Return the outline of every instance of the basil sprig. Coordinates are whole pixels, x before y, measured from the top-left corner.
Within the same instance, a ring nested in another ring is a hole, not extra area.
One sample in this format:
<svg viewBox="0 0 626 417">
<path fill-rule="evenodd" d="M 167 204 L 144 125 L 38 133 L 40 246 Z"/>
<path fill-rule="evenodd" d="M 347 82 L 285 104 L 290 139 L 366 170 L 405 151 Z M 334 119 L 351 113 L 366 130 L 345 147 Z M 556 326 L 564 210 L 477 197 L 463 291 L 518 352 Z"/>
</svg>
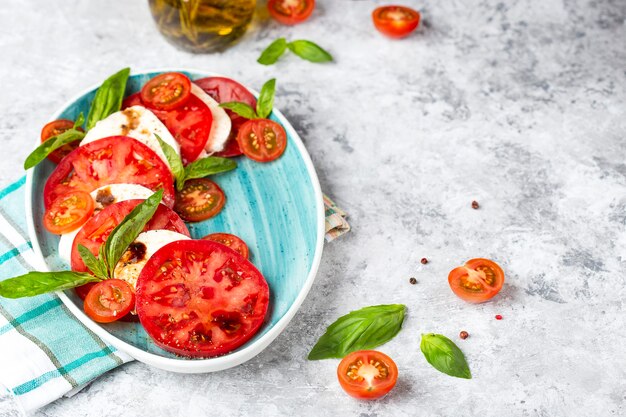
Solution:
<svg viewBox="0 0 626 417">
<path fill-rule="evenodd" d="M 400 304 L 381 305 L 366 307 L 343 316 L 330 325 L 325 333 L 318 341 L 309 354 L 307 359 L 314 360 L 333 358 L 342 358 L 352 352 L 365 349 L 372 349 L 389 341 L 401 330 L 406 307 Z"/>
<path fill-rule="evenodd" d="M 124 68 L 106 79 L 98 89 L 92 102 L 87 119 L 86 130 L 90 130 L 97 122 L 120 110 L 124 96 L 127 82 L 130 72 L 130 68 Z"/>
<path fill-rule="evenodd" d="M 24 163 L 24 169 L 29 169 L 37 165 L 51 153 L 61 147 L 72 142 L 83 139 L 86 134 L 78 129 L 84 122 L 84 117 L 82 113 L 80 113 L 72 128 L 65 131 L 58 135 L 51 137 L 45 141 L 32 152 L 26 159 Z"/>
<path fill-rule="evenodd" d="M 422 334 L 420 348 L 426 359 L 432 366 L 441 372 L 451 376 L 467 379 L 472 379 L 470 370 L 464 355 L 460 349 L 449 339 L 443 335 L 430 333 L 428 334 Z"/>
<path fill-rule="evenodd" d="M 248 104 L 240 102 L 228 102 L 220 104 L 220 107 L 228 109 L 247 119 L 264 119 L 269 117 L 273 109 L 276 85 L 276 79 L 274 78 L 269 80 L 262 86 L 257 102 L 256 109 L 254 109 Z"/>
<path fill-rule="evenodd" d="M 277 62 L 278 60 L 285 52 L 288 49 L 301 58 L 316 63 L 321 63 L 333 61 L 332 55 L 314 42 L 307 40 L 298 40 L 287 42 L 285 38 L 279 38 L 272 42 L 261 54 L 257 61 L 259 63 L 265 65 L 271 65 Z"/>
<path fill-rule="evenodd" d="M 225 172 L 235 169 L 238 163 L 228 158 L 216 157 L 206 157 L 197 160 L 184 167 L 181 159 L 172 146 L 168 144 L 159 137 L 159 135 L 155 134 L 172 170 L 175 179 L 176 187 L 178 191 L 182 190 L 186 181 L 190 179 L 207 177 L 207 176 Z"/>
<path fill-rule="evenodd" d="M 0 282 L 0 296 L 7 298 L 18 298 L 34 296 L 49 292 L 69 289 L 92 282 L 99 281 L 100 278 L 89 274 L 69 271 L 53 272 L 39 272 L 33 271 L 20 276 L 8 279 Z"/>
</svg>

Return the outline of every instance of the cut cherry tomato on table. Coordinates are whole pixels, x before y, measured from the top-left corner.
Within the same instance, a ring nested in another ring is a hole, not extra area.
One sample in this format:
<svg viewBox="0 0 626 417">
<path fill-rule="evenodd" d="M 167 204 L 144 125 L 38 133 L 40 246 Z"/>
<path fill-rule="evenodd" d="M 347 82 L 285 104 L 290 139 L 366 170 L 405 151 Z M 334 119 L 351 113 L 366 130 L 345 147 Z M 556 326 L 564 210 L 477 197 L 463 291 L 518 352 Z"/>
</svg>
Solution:
<svg viewBox="0 0 626 417">
<path fill-rule="evenodd" d="M 60 196 L 53 201 L 49 209 L 46 210 L 43 221 L 44 226 L 50 233 L 57 234 L 62 234 L 70 232 L 78 228 L 88 220 L 94 212 L 95 204 L 93 199 L 89 193 L 82 191 L 75 191 Z"/>
<path fill-rule="evenodd" d="M 100 323 L 109 323 L 120 319 L 129 313 L 135 306 L 135 295 L 129 284 L 122 280 L 116 279 L 108 279 L 97 283 L 90 289 L 84 301 L 84 312 L 93 320 Z"/>
<path fill-rule="evenodd" d="M 246 243 L 240 238 L 232 234 L 224 233 L 214 233 L 206 236 L 201 239 L 208 240 L 220 243 L 236 251 L 243 257 L 247 259 L 249 258 L 249 249 Z"/>
<path fill-rule="evenodd" d="M 142 325 L 157 345 L 168 351 L 186 356 L 199 357 L 210 357 L 222 355 L 235 349 L 250 339 L 262 325 L 269 303 L 269 288 L 262 274 L 249 262 L 234 251 L 221 244 L 206 240 L 185 240 L 171 243 L 163 247 L 152 256 L 143 269 L 137 282 L 136 307 Z"/>
<path fill-rule="evenodd" d="M 376 8 L 372 14 L 375 27 L 382 33 L 387 36 L 394 38 L 402 38 L 407 36 L 416 29 L 419 24 L 421 16 L 419 12 L 407 7 L 394 5 Z"/>
<path fill-rule="evenodd" d="M 267 4 L 268 9 L 272 17 L 279 22 L 286 25 L 294 25 L 307 20 L 312 13 L 315 7 L 315 0 L 269 0 Z"/>
<path fill-rule="evenodd" d="M 480 258 L 470 260 L 463 266 L 453 269 L 450 273 L 448 278 L 449 284 L 452 290 L 457 296 L 466 301 L 474 303 L 480 303 L 488 300 L 494 297 L 502 288 L 504 281 L 504 273 L 501 267 L 496 263 L 491 260 Z"/>
<path fill-rule="evenodd" d="M 191 222 L 196 222 L 208 219 L 218 214 L 222 209 L 226 201 L 225 194 L 215 182 L 205 178 L 199 178 L 186 181 L 182 190 L 176 192 L 176 200 L 174 209 L 182 219 Z"/>
<path fill-rule="evenodd" d="M 66 119 L 60 119 L 48 123 L 43 128 L 41 132 L 41 143 L 70 129 L 74 127 L 74 121 Z M 57 164 L 66 156 L 79 146 L 80 142 L 78 140 L 62 146 L 49 154 L 48 159 Z M 83 131 L 82 127 L 77 130 Z"/>
<path fill-rule="evenodd" d="M 379 398 L 385 395 L 395 386 L 398 376 L 398 370 L 394 361 L 388 356 L 381 352 L 370 350 L 364 350 L 351 353 L 342 359 L 337 369 L 337 373 L 340 384 L 346 393 L 355 398 L 368 400 Z"/>
<path fill-rule="evenodd" d="M 269 162 L 278 158 L 284 153 L 287 143 L 287 136 L 283 127 L 279 124 L 271 120 L 265 119 L 254 119 L 248 121 L 240 128 L 237 139 L 241 149 L 247 157 L 258 162 Z"/>
<path fill-rule="evenodd" d="M 184 105 L 191 95 L 191 82 L 189 78 L 181 73 L 172 72 L 158 75 L 148 81 L 141 90 L 141 98 L 143 103 L 150 107 L 160 110 L 170 110 Z"/>
</svg>

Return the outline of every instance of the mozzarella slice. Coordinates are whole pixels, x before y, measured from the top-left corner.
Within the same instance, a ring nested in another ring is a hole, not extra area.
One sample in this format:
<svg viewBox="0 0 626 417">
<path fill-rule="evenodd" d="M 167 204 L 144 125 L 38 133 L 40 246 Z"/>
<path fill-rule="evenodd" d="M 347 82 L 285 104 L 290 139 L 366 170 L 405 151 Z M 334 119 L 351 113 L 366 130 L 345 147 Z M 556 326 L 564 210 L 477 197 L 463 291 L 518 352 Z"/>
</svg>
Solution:
<svg viewBox="0 0 626 417">
<path fill-rule="evenodd" d="M 95 126 L 90 129 L 81 143 L 81 146 L 94 141 L 108 137 L 120 135 L 131 137 L 143 143 L 150 148 L 169 166 L 167 159 L 164 154 L 156 137 L 155 132 L 166 143 L 173 147 L 177 154 L 180 155 L 180 146 L 162 122 L 158 119 L 154 113 L 142 106 L 133 106 L 112 114 L 106 118 L 97 122 Z"/>
<path fill-rule="evenodd" d="M 200 158 L 223 150 L 226 143 L 230 135 L 231 129 L 231 122 L 230 118 L 224 109 L 219 107 L 219 103 L 206 93 L 199 87 L 193 83 L 191 85 L 191 93 L 205 103 L 212 113 L 212 122 L 210 134 L 204 150 L 199 157 Z"/>
<path fill-rule="evenodd" d="M 114 277 L 125 281 L 130 284 L 133 289 L 136 287 L 137 280 L 143 268 L 148 260 L 160 249 L 164 246 L 172 242 L 182 240 L 189 240 L 190 238 L 182 234 L 167 230 L 153 230 L 141 233 L 124 254 L 116 266 L 114 273 Z"/>
</svg>

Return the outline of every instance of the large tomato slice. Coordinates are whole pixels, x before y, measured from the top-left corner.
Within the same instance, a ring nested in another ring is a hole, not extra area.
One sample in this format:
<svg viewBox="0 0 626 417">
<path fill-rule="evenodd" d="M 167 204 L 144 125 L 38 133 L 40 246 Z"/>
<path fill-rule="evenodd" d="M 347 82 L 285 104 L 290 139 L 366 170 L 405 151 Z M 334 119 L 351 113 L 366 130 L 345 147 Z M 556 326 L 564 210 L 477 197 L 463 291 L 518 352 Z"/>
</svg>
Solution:
<svg viewBox="0 0 626 417">
<path fill-rule="evenodd" d="M 62 133 L 72 128 L 73 128 L 75 121 L 64 119 L 59 119 L 48 123 L 42 128 L 41 135 L 41 141 L 42 143 L 49 139 Z M 79 146 L 80 142 L 78 140 L 62 146 L 51 153 L 46 157 L 54 163 L 58 163 L 66 156 Z M 77 130 L 83 131 L 82 127 Z"/>
<path fill-rule="evenodd" d="M 496 295 L 502 288 L 504 281 L 504 273 L 501 267 L 496 263 L 490 260 L 481 258 L 476 258 L 468 261 L 462 266 L 456 268 L 451 271 L 448 278 L 450 287 L 456 295 L 466 301 L 476 303 L 487 301 Z"/>
<path fill-rule="evenodd" d="M 381 352 L 370 350 L 365 350 L 352 353 L 343 358 L 338 367 L 337 373 L 340 384 L 345 391 L 351 396 L 360 399 L 373 399 L 381 397 L 388 393 L 395 386 L 398 375 L 398 370 L 394 361 L 388 356 Z"/>
<path fill-rule="evenodd" d="M 75 191 L 84 191 L 88 193 L 106 184 L 125 183 L 140 184 L 152 190 L 164 189 L 163 203 L 172 208 L 175 199 L 173 181 L 169 168 L 157 154 L 148 147 L 135 139 L 123 136 L 115 136 L 95 141 L 76 149 L 64 158 L 49 177 L 44 188 L 44 202 L 46 209 L 50 208 L 52 202 L 60 196 Z"/>
<path fill-rule="evenodd" d="M 138 279 L 136 293 L 136 307 L 142 325 L 156 344 L 166 350 L 180 355 L 196 357 L 211 357 L 225 354 L 239 347 L 251 338 L 261 327 L 269 305 L 269 288 L 262 274 L 249 262 L 236 252 L 221 244 L 206 240 L 188 240 L 170 243 L 155 253 L 144 267 Z"/>
</svg>

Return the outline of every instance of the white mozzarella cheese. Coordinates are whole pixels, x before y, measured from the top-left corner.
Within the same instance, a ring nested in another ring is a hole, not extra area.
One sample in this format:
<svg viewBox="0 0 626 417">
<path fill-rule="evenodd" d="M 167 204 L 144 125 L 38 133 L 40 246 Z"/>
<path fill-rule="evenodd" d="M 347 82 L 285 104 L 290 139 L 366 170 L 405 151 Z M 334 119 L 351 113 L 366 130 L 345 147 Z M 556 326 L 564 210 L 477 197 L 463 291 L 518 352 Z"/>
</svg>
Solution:
<svg viewBox="0 0 626 417">
<path fill-rule="evenodd" d="M 182 240 L 189 240 L 190 238 L 182 234 L 167 230 L 151 230 L 138 235 L 137 239 L 131 244 L 116 266 L 114 273 L 115 278 L 123 280 L 127 282 L 135 289 L 137 280 L 143 268 L 148 260 L 160 249 L 164 246 L 172 242 Z"/>
<path fill-rule="evenodd" d="M 212 113 L 212 122 L 210 134 L 203 153 L 199 156 L 201 157 L 215 153 L 223 150 L 231 131 L 231 122 L 230 118 L 224 109 L 219 107 L 219 103 L 206 93 L 199 87 L 193 83 L 191 85 L 191 93 L 193 94 L 206 104 Z"/>
<path fill-rule="evenodd" d="M 131 137 L 143 143 L 153 150 L 165 163 L 169 165 L 157 139 L 155 133 L 166 143 L 173 147 L 179 156 L 180 154 L 180 146 L 162 122 L 158 119 L 154 113 L 142 106 L 133 106 L 112 114 L 106 118 L 97 122 L 95 126 L 90 129 L 81 143 L 81 146 L 94 141 L 108 137 L 120 135 Z"/>
</svg>

